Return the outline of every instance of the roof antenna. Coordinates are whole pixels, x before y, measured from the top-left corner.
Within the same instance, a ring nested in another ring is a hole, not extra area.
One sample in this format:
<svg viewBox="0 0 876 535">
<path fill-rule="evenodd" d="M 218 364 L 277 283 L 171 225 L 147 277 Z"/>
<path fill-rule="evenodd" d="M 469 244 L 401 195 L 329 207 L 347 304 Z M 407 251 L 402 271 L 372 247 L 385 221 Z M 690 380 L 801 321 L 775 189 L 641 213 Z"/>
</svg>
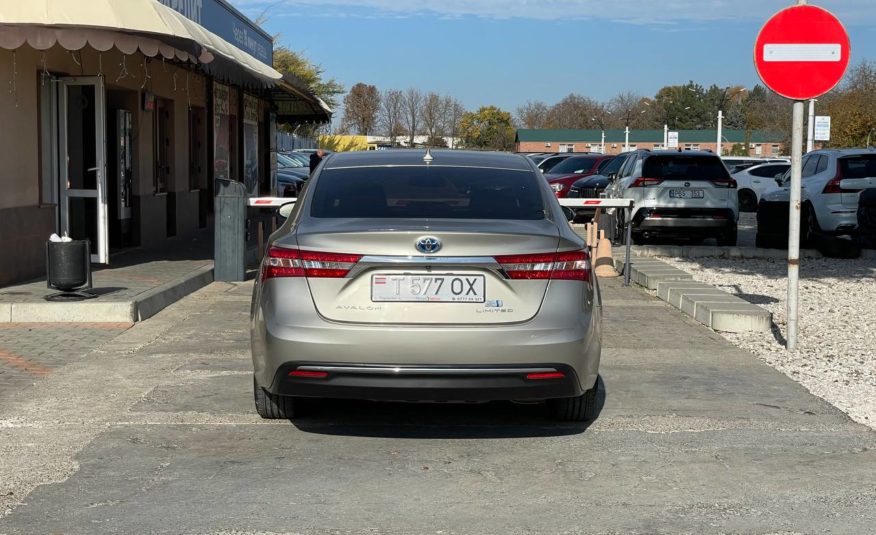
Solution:
<svg viewBox="0 0 876 535">
<path fill-rule="evenodd" d="M 430 149 L 431 148 L 427 148 L 426 152 L 423 158 L 423 160 L 426 164 L 427 165 L 431 164 L 434 158 L 431 154 Z"/>
</svg>

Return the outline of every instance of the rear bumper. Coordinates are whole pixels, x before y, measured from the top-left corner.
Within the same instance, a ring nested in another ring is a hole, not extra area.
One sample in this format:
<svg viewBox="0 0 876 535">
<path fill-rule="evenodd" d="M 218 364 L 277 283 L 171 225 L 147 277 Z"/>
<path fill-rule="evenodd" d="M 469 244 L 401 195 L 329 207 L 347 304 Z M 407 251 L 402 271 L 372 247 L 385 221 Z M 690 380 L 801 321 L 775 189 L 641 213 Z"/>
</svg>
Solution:
<svg viewBox="0 0 876 535">
<path fill-rule="evenodd" d="M 581 284 L 570 281 L 552 281 L 544 298 L 545 305 L 533 319 L 522 323 L 459 326 L 449 325 L 398 325 L 341 323 L 327 320 L 317 313 L 305 281 L 301 279 L 285 279 L 281 298 L 257 295 L 251 318 L 251 346 L 254 371 L 257 382 L 264 387 L 305 388 L 299 391 L 283 390 L 288 395 L 375 398 L 377 394 L 370 394 L 371 388 L 379 389 L 386 379 L 399 379 L 396 375 L 385 377 L 348 377 L 348 372 L 327 383 L 328 389 L 310 390 L 312 381 L 277 382 L 276 378 L 294 364 L 350 366 L 358 367 L 379 365 L 403 368 L 441 368 L 445 369 L 559 367 L 573 371 L 565 375 L 576 387 L 540 392 L 539 387 L 505 376 L 472 377 L 451 372 L 452 382 L 444 381 L 434 389 L 459 390 L 455 382 L 461 379 L 477 387 L 461 389 L 470 392 L 465 399 L 477 399 L 476 389 L 491 389 L 488 399 L 517 399 L 534 397 L 562 397 L 589 389 L 597 379 L 601 350 L 601 308 L 596 295 L 578 299 L 569 298 L 570 292 Z M 419 388 L 440 380 L 439 376 L 425 377 L 405 375 Z M 333 391 L 350 387 L 353 393 L 343 396 Z M 406 382 L 394 382 L 392 388 L 406 388 Z M 438 393 L 436 397 L 446 399 L 446 393 Z"/>
<path fill-rule="evenodd" d="M 376 365 L 357 365 L 299 362 L 288 362 L 279 367 L 269 389 L 275 394 L 306 397 L 366 399 L 382 401 L 483 401 L 506 400 L 538 400 L 578 396 L 584 393 L 576 374 L 571 367 L 561 364 L 503 367 L 477 366 L 455 367 L 431 367 Z M 328 373 L 322 378 L 289 376 L 295 370 Z M 559 378 L 528 379 L 527 374 L 542 373 L 563 374 Z"/>
<path fill-rule="evenodd" d="M 736 215 L 732 210 L 726 209 L 661 209 L 640 209 L 634 217 L 633 228 L 640 231 L 659 232 L 669 232 L 676 233 L 688 231 L 700 231 L 705 233 L 718 231 L 731 230 L 736 227 Z"/>
</svg>

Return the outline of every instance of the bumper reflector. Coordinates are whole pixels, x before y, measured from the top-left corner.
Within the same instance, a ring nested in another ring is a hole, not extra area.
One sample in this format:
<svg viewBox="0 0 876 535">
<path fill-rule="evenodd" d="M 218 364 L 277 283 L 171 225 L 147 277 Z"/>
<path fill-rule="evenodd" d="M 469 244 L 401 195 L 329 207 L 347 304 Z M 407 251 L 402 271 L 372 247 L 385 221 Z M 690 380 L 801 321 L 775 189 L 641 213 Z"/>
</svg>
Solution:
<svg viewBox="0 0 876 535">
<path fill-rule="evenodd" d="M 540 380 L 561 379 L 565 378 L 565 374 L 561 372 L 548 372 L 544 373 L 530 373 L 526 375 L 526 379 L 531 380 Z"/>
<path fill-rule="evenodd" d="M 326 378 L 328 375 L 328 373 L 323 371 L 296 370 L 295 370 L 291 372 L 290 371 L 289 376 L 293 377 L 306 378 L 313 378 L 317 379 Z"/>
</svg>

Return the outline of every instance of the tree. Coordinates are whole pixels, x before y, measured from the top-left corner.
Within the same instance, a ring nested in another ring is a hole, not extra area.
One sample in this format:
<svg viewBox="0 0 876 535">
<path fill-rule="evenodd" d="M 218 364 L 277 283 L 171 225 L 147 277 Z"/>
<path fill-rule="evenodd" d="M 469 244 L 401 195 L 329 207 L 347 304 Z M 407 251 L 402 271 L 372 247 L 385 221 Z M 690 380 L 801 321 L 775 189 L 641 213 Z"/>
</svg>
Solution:
<svg viewBox="0 0 876 535">
<path fill-rule="evenodd" d="M 367 135 L 374 131 L 380 106 L 380 95 L 376 86 L 362 83 L 357 83 L 352 87 L 350 91 L 344 99 L 344 112 L 343 123 L 352 127 L 359 135 Z"/>
<path fill-rule="evenodd" d="M 414 146 L 415 137 L 419 132 L 419 122 L 423 100 L 423 95 L 419 89 L 413 88 L 408 88 L 403 95 L 403 105 L 402 122 L 407 133 L 410 147 Z"/>
<path fill-rule="evenodd" d="M 420 111 L 420 117 L 423 127 L 428 139 L 426 143 L 430 146 L 435 146 L 437 139 L 443 136 L 444 132 L 445 102 L 438 94 L 431 92 L 424 97 Z"/>
<path fill-rule="evenodd" d="M 463 105 L 457 100 L 449 95 L 444 98 L 444 128 L 445 134 L 451 138 L 450 148 L 456 148 L 456 141 L 459 136 L 461 120 L 466 111 Z"/>
<path fill-rule="evenodd" d="M 467 147 L 483 149 L 506 150 L 513 147 L 515 130 L 513 126 L 511 114 L 494 106 L 485 106 L 480 108 L 475 112 L 464 113 L 460 123 L 460 134 Z"/>
<path fill-rule="evenodd" d="M 293 74 L 303 81 L 312 92 L 326 103 L 329 107 L 334 108 L 339 104 L 339 96 L 345 92 L 343 85 L 332 78 L 326 79 L 324 75 L 324 69 L 320 66 L 312 63 L 300 53 L 283 46 L 278 46 L 274 48 L 273 62 L 274 68 L 282 74 L 289 73 Z"/>
<path fill-rule="evenodd" d="M 601 104 L 590 98 L 575 94 L 570 94 L 557 103 L 552 106 L 548 112 L 545 126 L 549 128 L 566 129 L 588 129 L 593 127 L 593 118 L 598 115 L 602 116 L 604 113 L 604 109 Z"/>
<path fill-rule="evenodd" d="M 396 137 L 402 134 L 402 118 L 404 106 L 403 103 L 404 98 L 402 92 L 398 90 L 385 90 L 381 98 L 381 103 L 380 110 L 378 114 L 378 120 L 386 136 L 390 138 L 391 145 L 395 145 L 396 141 Z"/>
<path fill-rule="evenodd" d="M 611 115 L 611 119 L 610 123 L 613 128 L 642 128 L 644 125 L 643 112 L 646 112 L 643 97 L 631 92 L 622 92 L 611 99 L 606 106 Z"/>
<path fill-rule="evenodd" d="M 548 105 L 540 101 L 528 101 L 517 109 L 517 125 L 522 128 L 533 129 L 539 129 L 546 128 L 550 109 Z"/>
</svg>

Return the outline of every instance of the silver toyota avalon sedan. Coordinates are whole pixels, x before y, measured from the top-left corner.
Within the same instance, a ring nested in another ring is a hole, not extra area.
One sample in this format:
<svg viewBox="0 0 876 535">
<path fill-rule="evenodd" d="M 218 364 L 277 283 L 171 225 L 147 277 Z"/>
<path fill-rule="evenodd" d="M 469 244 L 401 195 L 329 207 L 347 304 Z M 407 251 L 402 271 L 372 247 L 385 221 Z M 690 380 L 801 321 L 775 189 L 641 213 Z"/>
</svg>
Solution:
<svg viewBox="0 0 876 535">
<path fill-rule="evenodd" d="M 545 400 L 556 419 L 575 421 L 592 420 L 596 414 L 597 379 L 601 348 L 601 304 L 598 286 L 584 242 L 573 231 L 547 182 L 529 159 L 515 154 L 451 151 L 400 150 L 338 153 L 327 156 L 280 229 L 270 237 L 253 294 L 251 330 L 255 406 L 263 418 L 293 418 L 301 413 L 301 398 L 346 398 L 405 401 Z"/>
</svg>

